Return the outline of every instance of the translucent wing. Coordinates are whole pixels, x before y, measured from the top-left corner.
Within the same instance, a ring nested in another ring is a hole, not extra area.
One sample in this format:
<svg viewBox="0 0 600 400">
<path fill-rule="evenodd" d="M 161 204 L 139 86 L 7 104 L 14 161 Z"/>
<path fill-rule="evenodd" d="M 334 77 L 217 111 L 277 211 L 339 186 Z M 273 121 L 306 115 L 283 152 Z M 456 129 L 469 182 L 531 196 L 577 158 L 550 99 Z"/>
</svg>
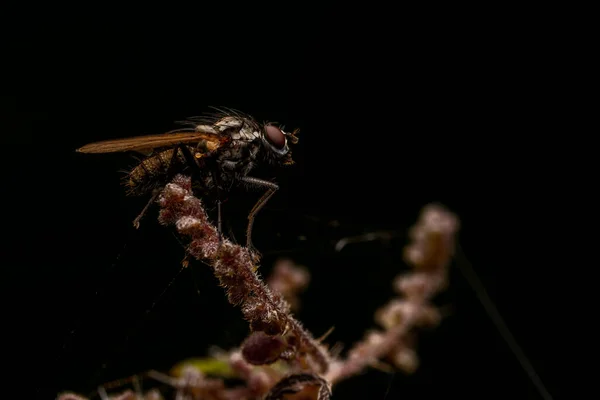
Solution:
<svg viewBox="0 0 600 400">
<path fill-rule="evenodd" d="M 85 153 L 105 153 L 131 151 L 137 151 L 142 152 L 158 148 L 174 146 L 180 144 L 187 144 L 196 143 L 204 140 L 213 148 L 219 148 L 228 138 L 206 129 L 205 131 L 193 130 L 181 130 L 162 134 L 139 136 L 135 137 L 94 142 L 77 149 L 78 152 Z"/>
</svg>

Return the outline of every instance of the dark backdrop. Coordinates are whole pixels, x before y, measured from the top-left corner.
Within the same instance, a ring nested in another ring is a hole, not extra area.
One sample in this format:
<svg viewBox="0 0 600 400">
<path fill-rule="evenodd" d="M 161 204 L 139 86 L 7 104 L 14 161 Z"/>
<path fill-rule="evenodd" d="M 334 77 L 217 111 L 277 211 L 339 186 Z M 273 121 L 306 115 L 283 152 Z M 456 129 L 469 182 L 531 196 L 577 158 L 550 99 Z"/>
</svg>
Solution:
<svg viewBox="0 0 600 400">
<path fill-rule="evenodd" d="M 163 132 L 173 129 L 175 121 L 210 111 L 209 106 L 228 106 L 302 131 L 293 155 L 298 164 L 285 170 L 263 171 L 265 179 L 275 177 L 282 187 L 256 221 L 254 241 L 264 254 L 264 275 L 278 256 L 288 256 L 310 268 L 314 278 L 299 316 L 316 336 L 335 326 L 329 342 L 353 343 L 372 325 L 372 311 L 391 297 L 391 278 L 402 270 L 401 253 L 406 231 L 425 204 L 437 200 L 458 214 L 462 222 L 460 244 L 549 390 L 556 391 L 555 338 L 552 333 L 558 301 L 550 283 L 560 275 L 559 267 L 548 262 L 551 243 L 539 236 L 553 214 L 548 183 L 554 176 L 542 159 L 549 138 L 537 123 L 546 118 L 545 100 L 552 90 L 545 67 L 546 49 L 554 39 L 536 24 L 542 11 L 441 8 L 408 9 L 374 5 L 296 5 L 274 7 L 227 4 L 162 9 L 145 6 L 136 10 L 103 7 L 35 9 L 6 30 L 8 51 L 5 75 L 9 90 L 2 98 L 3 141 L 6 165 L 5 220 L 9 220 L 6 269 L 10 284 L 8 313 L 15 318 L 9 330 L 21 340 L 7 346 L 20 362 L 15 372 L 28 383 L 20 389 L 46 399 L 67 388 L 90 394 L 98 384 L 152 368 L 165 370 L 182 358 L 205 355 L 210 345 L 236 346 L 248 331 L 238 312 L 228 305 L 210 273 L 199 263 L 177 275 L 184 252 L 171 230 L 158 226 L 154 207 L 137 232 L 130 224 L 147 199 L 126 197 L 118 179 L 133 161 L 128 155 L 81 155 L 73 150 L 91 141 Z M 333 398 L 540 398 L 458 270 L 452 269 L 450 289 L 438 301 L 451 312 L 440 328 L 420 336 L 421 369 L 412 377 L 373 371 L 337 386 Z M 259 194 L 240 194 L 225 205 L 225 216 L 239 237 L 248 210 Z M 336 238 L 385 229 L 398 233 L 391 241 L 356 244 L 337 254 L 331 248 Z"/>
</svg>

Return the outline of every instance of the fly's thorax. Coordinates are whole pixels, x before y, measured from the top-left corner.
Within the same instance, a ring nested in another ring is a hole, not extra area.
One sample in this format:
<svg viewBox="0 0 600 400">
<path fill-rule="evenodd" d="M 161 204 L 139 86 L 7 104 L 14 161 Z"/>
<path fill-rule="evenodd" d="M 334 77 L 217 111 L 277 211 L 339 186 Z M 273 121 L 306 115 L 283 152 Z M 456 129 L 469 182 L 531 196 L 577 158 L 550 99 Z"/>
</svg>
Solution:
<svg viewBox="0 0 600 400">
<path fill-rule="evenodd" d="M 254 141 L 260 137 L 260 128 L 258 124 L 251 119 L 234 116 L 227 116 L 222 118 L 214 124 L 213 128 L 221 134 L 229 135 L 233 140 Z"/>
<path fill-rule="evenodd" d="M 236 174 L 246 169 L 246 165 L 255 163 L 258 159 L 262 146 L 260 140 L 258 139 L 252 141 L 236 140 L 232 141 L 226 148 L 221 148 L 217 157 L 217 163 L 223 167 L 223 172 L 226 173 L 231 172 Z"/>
<path fill-rule="evenodd" d="M 232 130 L 230 135 L 233 140 L 239 140 L 243 141 L 250 142 L 257 140 L 261 137 L 260 131 L 253 126 L 247 124 L 243 124 L 239 129 Z"/>
</svg>

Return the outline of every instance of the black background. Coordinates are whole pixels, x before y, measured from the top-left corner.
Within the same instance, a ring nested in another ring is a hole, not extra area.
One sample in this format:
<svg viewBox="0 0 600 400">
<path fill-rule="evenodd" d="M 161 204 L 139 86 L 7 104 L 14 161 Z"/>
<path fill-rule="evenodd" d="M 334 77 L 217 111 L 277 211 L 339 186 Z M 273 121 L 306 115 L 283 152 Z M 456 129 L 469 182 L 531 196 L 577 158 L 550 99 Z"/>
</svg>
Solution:
<svg viewBox="0 0 600 400">
<path fill-rule="evenodd" d="M 426 7 L 414 9 L 375 5 L 308 5 L 262 6 L 219 3 L 164 9 L 147 6 L 136 10 L 102 7 L 38 9 L 7 29 L 5 74 L 8 90 L 1 103 L 6 179 L 5 218 L 9 223 L 5 272 L 8 276 L 10 332 L 20 339 L 6 349 L 19 358 L 13 370 L 29 383 L 20 387 L 27 397 L 52 398 L 60 389 L 91 393 L 102 383 L 152 368 L 164 370 L 183 358 L 204 355 L 211 344 L 226 348 L 238 345 L 248 331 L 237 310 L 230 307 L 205 266 L 199 263 L 177 275 L 184 252 L 171 230 L 158 226 L 155 207 L 136 232 L 130 223 L 148 199 L 126 197 L 119 182 L 120 172 L 134 162 L 128 155 L 81 155 L 73 150 L 91 141 L 163 132 L 173 129 L 175 121 L 210 111 L 209 106 L 227 106 L 301 130 L 299 143 L 294 150 L 295 167 L 262 173 L 265 178 L 276 177 L 281 189 L 257 218 L 254 243 L 265 255 L 262 266 L 265 276 L 278 256 L 287 256 L 309 267 L 314 278 L 298 316 L 316 336 L 335 326 L 328 343 L 343 342 L 348 346 L 373 325 L 372 312 L 392 295 L 391 279 L 403 269 L 401 254 L 406 229 L 416 220 L 420 208 L 431 201 L 441 202 L 461 217 L 460 244 L 542 379 L 556 396 L 559 365 L 555 315 L 563 312 L 554 284 L 562 273 L 550 250 L 561 245 L 551 232 L 556 205 L 548 200 L 563 190 L 555 181 L 559 173 L 547 161 L 554 115 L 546 108 L 557 88 L 552 82 L 553 48 L 561 40 L 544 27 L 544 10 L 474 9 Z M 421 368 L 412 377 L 373 371 L 336 386 L 333 399 L 369 398 L 540 398 L 458 270 L 452 269 L 450 289 L 438 299 L 451 313 L 438 329 L 420 335 Z M 337 254 L 331 248 L 336 238 L 380 230 L 398 232 L 393 241 L 356 244 Z M 226 203 L 225 215 L 238 235 L 257 194 L 239 194 Z M 158 296 L 176 275 L 165 294 Z"/>
</svg>

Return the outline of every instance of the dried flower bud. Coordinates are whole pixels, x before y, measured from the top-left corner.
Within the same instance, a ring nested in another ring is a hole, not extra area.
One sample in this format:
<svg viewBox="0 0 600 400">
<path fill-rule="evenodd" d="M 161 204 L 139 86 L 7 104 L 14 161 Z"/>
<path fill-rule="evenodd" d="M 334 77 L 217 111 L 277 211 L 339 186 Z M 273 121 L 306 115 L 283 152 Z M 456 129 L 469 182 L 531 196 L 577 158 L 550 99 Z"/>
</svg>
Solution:
<svg viewBox="0 0 600 400">
<path fill-rule="evenodd" d="M 144 399 L 147 400 L 164 400 L 164 398 L 158 390 L 159 389 L 152 389 L 146 393 Z"/>
<path fill-rule="evenodd" d="M 244 358 L 249 364 L 260 365 L 273 363 L 279 359 L 283 351 L 287 348 L 287 344 L 281 336 L 271 336 L 261 331 L 250 333 L 242 345 L 242 354 Z"/>
<path fill-rule="evenodd" d="M 58 400 L 89 400 L 84 397 L 76 394 L 74 393 L 66 392 L 68 393 L 63 393 L 58 396 L 57 399 Z"/>
<path fill-rule="evenodd" d="M 176 221 L 176 226 L 179 231 L 183 234 L 188 234 L 192 233 L 197 230 L 202 228 L 205 222 L 199 219 L 189 216 L 184 216 Z"/>
<path fill-rule="evenodd" d="M 409 348 L 403 347 L 396 352 L 392 357 L 392 361 L 396 367 L 400 369 L 409 374 L 414 372 L 418 368 L 419 362 L 418 357 L 414 351 Z"/>
<path fill-rule="evenodd" d="M 264 371 L 258 370 L 253 372 L 248 380 L 248 386 L 251 391 L 255 393 L 266 393 L 269 389 L 272 384 L 272 381 L 268 374 Z"/>
<path fill-rule="evenodd" d="M 302 373 L 291 375 L 282 379 L 274 386 L 264 400 L 329 400 L 331 396 L 331 391 L 330 384 L 318 375 Z"/>
<path fill-rule="evenodd" d="M 111 400 L 137 400 L 139 397 L 133 391 L 128 389 L 129 390 L 126 390 L 122 393 L 110 397 Z"/>
<path fill-rule="evenodd" d="M 454 251 L 454 236 L 458 228 L 459 223 L 455 215 L 438 205 L 433 204 L 424 208 L 416 225 L 411 229 L 410 234 L 412 241 L 410 245 L 405 248 L 404 256 L 406 261 L 414 267 L 424 271 L 439 271 L 444 269 L 452 256 Z"/>
<path fill-rule="evenodd" d="M 306 269 L 306 268 L 297 265 L 288 259 L 281 259 L 276 262 L 274 269 L 268 281 L 268 285 L 275 291 L 280 293 L 283 297 L 290 305 L 292 309 L 297 311 L 299 309 L 300 301 L 297 295 L 306 288 L 310 280 L 310 275 Z"/>
<path fill-rule="evenodd" d="M 244 379 L 248 379 L 252 372 L 253 366 L 248 363 L 243 357 L 240 351 L 232 351 L 229 355 L 229 364 L 234 372 L 239 376 Z"/>
<path fill-rule="evenodd" d="M 304 289 L 308 285 L 310 278 L 308 271 L 303 267 L 295 265 L 291 260 L 286 259 L 278 260 L 274 267 L 274 269 L 269 281 L 269 285 L 283 294 L 290 292 L 297 292 Z"/>
<path fill-rule="evenodd" d="M 405 320 L 412 318 L 416 311 L 417 307 L 416 305 L 409 301 L 401 300 L 392 300 L 386 305 L 378 310 L 375 315 L 375 320 L 383 327 L 387 329 L 397 326 Z"/>
<path fill-rule="evenodd" d="M 201 370 L 200 370 L 194 366 L 190 365 L 185 365 L 181 371 L 181 375 L 180 379 L 185 382 L 185 386 L 198 386 L 204 381 L 205 377 Z"/>
<path fill-rule="evenodd" d="M 442 318 L 440 311 L 436 307 L 430 306 L 424 306 L 420 307 L 416 316 L 416 320 L 415 325 L 423 327 L 432 327 L 437 326 L 440 322 Z"/>
<path fill-rule="evenodd" d="M 413 273 L 398 276 L 394 281 L 394 287 L 395 291 L 406 296 L 408 299 L 423 299 L 430 290 L 432 277 L 428 274 L 420 273 Z"/>
</svg>

